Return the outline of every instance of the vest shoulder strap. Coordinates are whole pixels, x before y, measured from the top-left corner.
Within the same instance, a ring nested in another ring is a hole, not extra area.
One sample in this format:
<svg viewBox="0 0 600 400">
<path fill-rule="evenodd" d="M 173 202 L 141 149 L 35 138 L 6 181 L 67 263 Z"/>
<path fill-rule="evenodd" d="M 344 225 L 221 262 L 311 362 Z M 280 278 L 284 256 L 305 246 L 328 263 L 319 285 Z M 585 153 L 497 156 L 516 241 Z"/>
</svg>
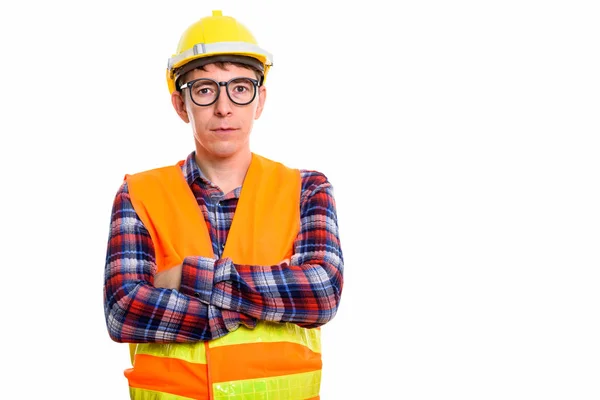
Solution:
<svg viewBox="0 0 600 400">
<path fill-rule="evenodd" d="M 126 176 L 130 197 L 134 208 L 150 234 L 155 250 L 157 268 L 159 272 L 182 263 L 185 257 L 192 254 L 212 257 L 213 253 L 210 239 L 205 222 L 194 196 L 183 175 L 179 163 L 176 165 L 158 168 Z M 193 237 L 197 240 L 188 240 Z"/>
</svg>

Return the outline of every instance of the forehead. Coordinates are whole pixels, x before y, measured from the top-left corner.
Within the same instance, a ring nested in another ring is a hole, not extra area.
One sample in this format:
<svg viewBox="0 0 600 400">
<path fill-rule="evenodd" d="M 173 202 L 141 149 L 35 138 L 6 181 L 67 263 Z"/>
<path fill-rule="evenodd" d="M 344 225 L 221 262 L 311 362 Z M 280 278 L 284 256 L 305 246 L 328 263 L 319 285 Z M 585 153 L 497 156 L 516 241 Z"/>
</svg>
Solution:
<svg viewBox="0 0 600 400">
<path fill-rule="evenodd" d="M 252 69 L 230 64 L 217 65 L 215 64 L 207 64 L 202 68 L 194 69 L 188 73 L 188 80 L 191 80 L 201 78 L 210 78 L 220 80 L 226 80 L 235 77 L 244 77 L 255 78 L 254 72 Z"/>
</svg>

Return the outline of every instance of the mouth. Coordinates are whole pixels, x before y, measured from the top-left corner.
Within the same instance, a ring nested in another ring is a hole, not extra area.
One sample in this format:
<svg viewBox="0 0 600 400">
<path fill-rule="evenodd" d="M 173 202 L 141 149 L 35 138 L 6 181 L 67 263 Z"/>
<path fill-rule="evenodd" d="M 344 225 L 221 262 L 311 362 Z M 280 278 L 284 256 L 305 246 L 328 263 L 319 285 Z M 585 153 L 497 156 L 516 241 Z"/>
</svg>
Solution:
<svg viewBox="0 0 600 400">
<path fill-rule="evenodd" d="M 219 128 L 211 129 L 213 132 L 220 133 L 228 133 L 233 132 L 237 129 L 230 127 L 217 127 Z"/>
</svg>

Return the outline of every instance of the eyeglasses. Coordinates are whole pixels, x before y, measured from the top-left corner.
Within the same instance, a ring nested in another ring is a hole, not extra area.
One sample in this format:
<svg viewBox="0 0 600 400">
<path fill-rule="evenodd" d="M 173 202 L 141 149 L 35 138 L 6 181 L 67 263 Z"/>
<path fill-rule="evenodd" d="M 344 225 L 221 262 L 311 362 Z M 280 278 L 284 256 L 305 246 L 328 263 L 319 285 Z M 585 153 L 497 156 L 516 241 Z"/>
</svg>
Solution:
<svg viewBox="0 0 600 400">
<path fill-rule="evenodd" d="M 245 77 L 237 77 L 225 82 L 218 82 L 209 78 L 202 78 L 193 80 L 181 85 L 180 90 L 190 88 L 190 96 L 193 102 L 199 106 L 208 106 L 214 104 L 220 96 L 220 87 L 225 86 L 228 97 L 234 104 L 241 105 L 246 105 L 251 103 L 256 96 L 258 84 L 258 80 Z"/>
</svg>

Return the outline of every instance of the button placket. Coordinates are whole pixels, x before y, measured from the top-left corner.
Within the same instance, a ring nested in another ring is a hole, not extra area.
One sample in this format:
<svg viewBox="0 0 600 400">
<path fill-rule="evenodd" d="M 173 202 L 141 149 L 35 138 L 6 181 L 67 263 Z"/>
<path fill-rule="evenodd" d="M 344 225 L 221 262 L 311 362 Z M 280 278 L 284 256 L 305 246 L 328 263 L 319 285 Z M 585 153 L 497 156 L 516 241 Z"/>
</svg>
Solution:
<svg viewBox="0 0 600 400">
<path fill-rule="evenodd" d="M 215 204 L 214 208 L 216 229 L 217 233 L 216 232 L 217 247 L 219 250 L 219 258 L 221 257 L 224 251 L 226 244 L 226 240 L 221 243 L 220 242 L 220 237 L 219 218 L 219 214 L 221 211 L 222 204 L 223 198 L 221 197 L 220 199 L 216 199 L 214 204 Z"/>
</svg>

